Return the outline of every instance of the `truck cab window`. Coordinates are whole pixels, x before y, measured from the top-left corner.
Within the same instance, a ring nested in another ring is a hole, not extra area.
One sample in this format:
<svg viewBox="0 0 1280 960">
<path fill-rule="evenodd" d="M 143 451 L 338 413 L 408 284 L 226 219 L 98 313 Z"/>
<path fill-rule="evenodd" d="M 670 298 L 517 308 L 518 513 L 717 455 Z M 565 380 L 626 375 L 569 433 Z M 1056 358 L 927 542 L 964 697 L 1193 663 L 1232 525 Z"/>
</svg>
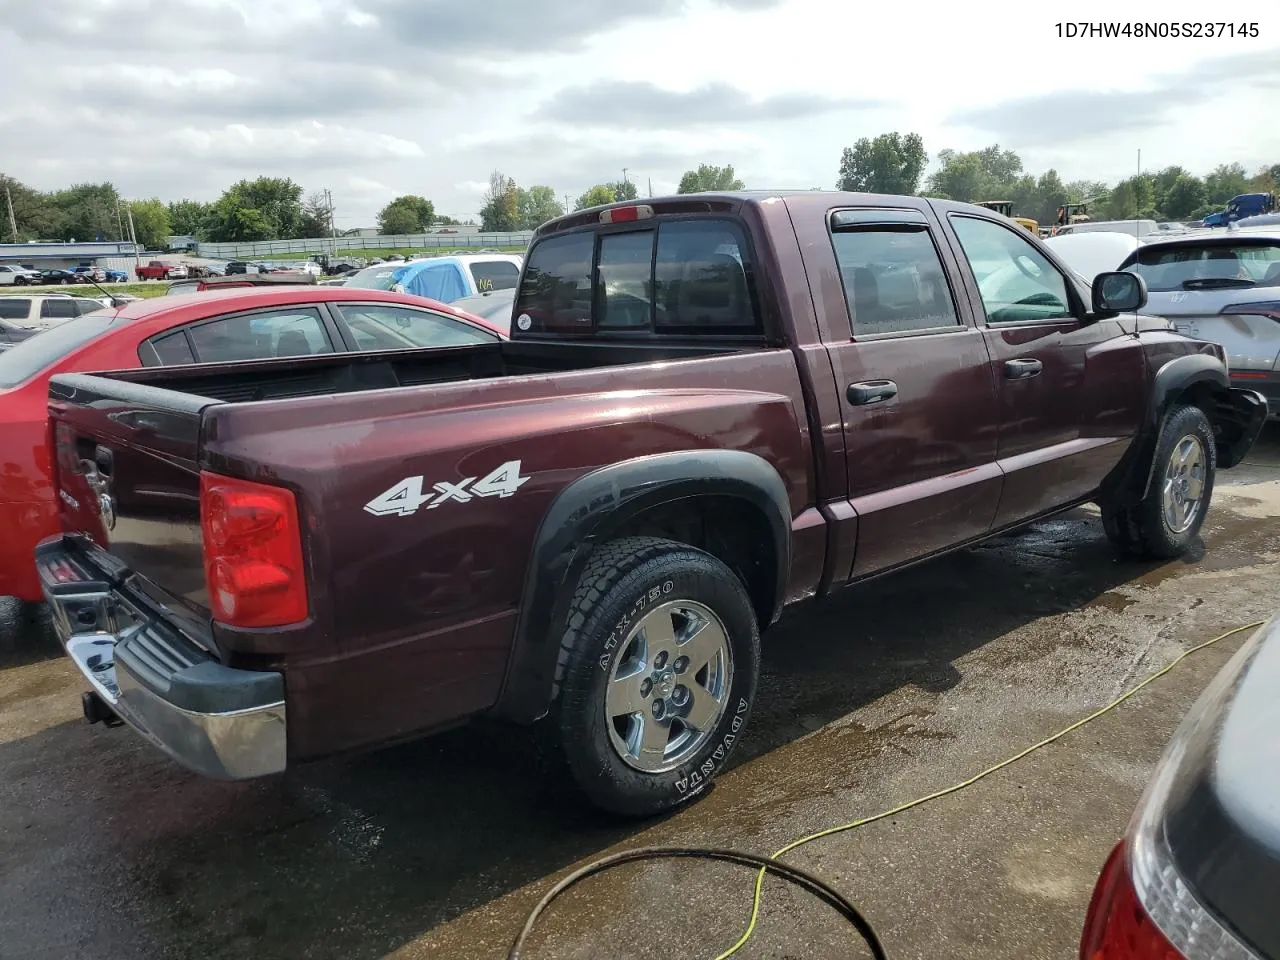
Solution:
<svg viewBox="0 0 1280 960">
<path fill-rule="evenodd" d="M 600 309 L 597 326 L 601 329 L 642 330 L 647 332 L 651 329 L 652 309 L 652 279 L 654 231 L 608 234 L 601 237 L 598 270 L 600 290 Z"/>
<path fill-rule="evenodd" d="M 988 323 L 1041 322 L 1074 318 L 1065 278 L 1032 244 L 1013 230 L 980 218 L 952 215 L 951 222 L 978 284 Z"/>
<path fill-rule="evenodd" d="M 927 227 L 913 224 L 875 224 L 857 228 L 836 230 L 832 237 L 854 336 L 898 333 L 958 326 L 959 319 L 939 255 Z"/>
<path fill-rule="evenodd" d="M 595 236 L 591 231 L 547 238 L 541 241 L 531 251 L 513 315 L 517 318 L 513 335 L 522 332 L 590 332 L 592 320 L 592 263 L 594 254 Z"/>
<path fill-rule="evenodd" d="M 659 229 L 654 279 L 657 314 L 656 330 L 663 333 L 760 335 L 762 331 L 759 314 L 753 301 L 749 276 L 749 259 L 742 233 L 736 224 L 716 219 L 663 223 Z"/>
</svg>

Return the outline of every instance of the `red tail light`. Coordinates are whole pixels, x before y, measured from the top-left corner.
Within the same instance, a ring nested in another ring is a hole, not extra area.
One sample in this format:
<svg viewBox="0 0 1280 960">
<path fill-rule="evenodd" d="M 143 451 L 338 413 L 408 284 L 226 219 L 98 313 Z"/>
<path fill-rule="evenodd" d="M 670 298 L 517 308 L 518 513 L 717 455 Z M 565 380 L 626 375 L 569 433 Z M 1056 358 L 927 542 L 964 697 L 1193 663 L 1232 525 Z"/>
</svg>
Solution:
<svg viewBox="0 0 1280 960">
<path fill-rule="evenodd" d="M 288 489 L 202 472 L 200 487 L 201 520 L 205 571 L 214 619 L 227 625 L 246 628 L 282 626 L 307 619 L 308 601 L 302 552 L 300 524 L 294 495 Z"/>
<path fill-rule="evenodd" d="M 1132 882 L 1126 852 L 1126 846 L 1123 842 L 1112 851 L 1095 887 L 1080 948 L 1080 960 L 1186 960 L 1183 954 L 1170 944 L 1143 908 Z"/>
<path fill-rule="evenodd" d="M 642 219 L 648 219 L 653 217 L 653 210 L 651 206 L 646 204 L 641 204 L 630 206 L 618 207 L 604 210 L 598 215 L 601 223 L 617 223 L 634 221 Z"/>
</svg>

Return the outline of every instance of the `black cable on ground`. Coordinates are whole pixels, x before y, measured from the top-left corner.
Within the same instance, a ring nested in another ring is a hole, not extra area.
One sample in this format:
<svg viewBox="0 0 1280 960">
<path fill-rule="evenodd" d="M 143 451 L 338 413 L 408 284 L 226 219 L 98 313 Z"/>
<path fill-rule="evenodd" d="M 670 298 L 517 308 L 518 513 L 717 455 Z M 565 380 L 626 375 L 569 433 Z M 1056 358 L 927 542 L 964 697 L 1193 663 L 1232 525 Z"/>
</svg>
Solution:
<svg viewBox="0 0 1280 960">
<path fill-rule="evenodd" d="M 599 859 L 572 873 L 555 885 L 534 908 L 514 942 L 507 960 L 521 960 L 525 944 L 540 917 L 554 900 L 575 884 L 591 876 L 627 863 L 646 860 L 682 858 L 722 861 L 759 869 L 801 887 L 831 906 L 852 924 L 869 948 L 874 960 L 887 960 L 887 956 L 873 928 L 857 909 L 839 893 L 820 879 L 800 869 L 767 857 L 721 849 L 666 847 L 648 847 L 626 851 Z"/>
</svg>

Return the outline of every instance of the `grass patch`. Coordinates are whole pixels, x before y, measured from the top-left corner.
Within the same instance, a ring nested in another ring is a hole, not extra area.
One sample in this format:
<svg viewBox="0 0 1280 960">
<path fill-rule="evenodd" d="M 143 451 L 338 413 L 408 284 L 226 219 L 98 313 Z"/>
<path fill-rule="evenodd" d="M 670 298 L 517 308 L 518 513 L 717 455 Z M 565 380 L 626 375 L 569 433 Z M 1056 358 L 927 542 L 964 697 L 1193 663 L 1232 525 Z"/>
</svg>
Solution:
<svg viewBox="0 0 1280 960">
<path fill-rule="evenodd" d="M 63 293 L 78 297 L 102 298 L 103 294 L 98 288 L 91 284 L 65 284 L 46 286 L 8 286 L 0 287 L 0 295 L 20 295 Z M 113 283 L 100 285 L 111 294 L 124 293 L 143 298 L 149 298 L 164 295 L 170 284 L 166 281 L 150 281 L 152 282 Z"/>
</svg>

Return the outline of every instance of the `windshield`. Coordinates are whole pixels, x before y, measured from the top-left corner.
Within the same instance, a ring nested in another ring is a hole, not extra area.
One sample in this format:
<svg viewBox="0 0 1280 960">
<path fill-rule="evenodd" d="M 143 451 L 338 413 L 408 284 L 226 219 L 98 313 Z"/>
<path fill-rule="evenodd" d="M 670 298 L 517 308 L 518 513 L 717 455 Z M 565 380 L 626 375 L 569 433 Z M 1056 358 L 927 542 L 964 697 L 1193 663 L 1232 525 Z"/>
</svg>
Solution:
<svg viewBox="0 0 1280 960">
<path fill-rule="evenodd" d="M 1280 286 L 1280 241 L 1265 241 L 1260 243 L 1216 244 L 1187 244 L 1153 249 L 1145 248 L 1136 252 L 1136 264 L 1131 257 L 1124 268 L 1143 277 L 1150 291 L 1162 292 L 1215 286 Z"/>
<path fill-rule="evenodd" d="M 389 291 L 393 289 L 397 281 L 397 276 L 406 268 L 402 264 L 379 264 L 359 271 L 348 279 L 345 286 L 363 289 L 372 289 Z"/>
<path fill-rule="evenodd" d="M 114 313 L 101 311 L 60 323 L 17 344 L 0 354 L 0 389 L 10 388 L 26 381 L 71 352 L 106 331 L 114 318 Z"/>
</svg>

